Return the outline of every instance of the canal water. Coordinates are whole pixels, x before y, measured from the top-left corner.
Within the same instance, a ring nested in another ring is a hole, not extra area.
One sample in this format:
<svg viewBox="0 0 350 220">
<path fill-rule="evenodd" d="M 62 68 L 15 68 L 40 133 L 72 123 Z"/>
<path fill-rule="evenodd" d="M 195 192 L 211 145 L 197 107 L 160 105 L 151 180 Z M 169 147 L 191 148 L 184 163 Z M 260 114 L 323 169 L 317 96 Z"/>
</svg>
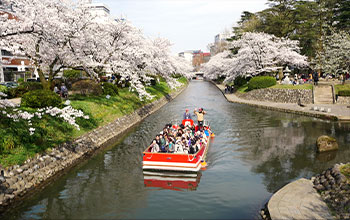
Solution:
<svg viewBox="0 0 350 220">
<path fill-rule="evenodd" d="M 6 219 L 153 219 L 245 219 L 258 218 L 258 212 L 268 200 L 274 192 L 293 180 L 303 177 L 308 178 L 340 162 L 348 162 L 350 155 L 350 124 L 344 124 L 296 115 L 276 112 L 227 102 L 219 90 L 208 82 L 196 81 L 190 83 L 189 87 L 174 100 L 146 119 L 123 140 L 75 168 L 18 207 L 7 213 Z M 144 180 L 142 169 L 142 153 L 151 140 L 163 127 L 167 123 L 174 120 L 180 120 L 186 107 L 192 110 L 202 106 L 207 113 L 206 117 L 216 135 L 210 146 L 207 157 L 208 167 L 206 171 L 201 171 L 194 181 L 186 183 L 186 179 L 168 179 L 162 182 L 162 178 L 155 177 L 156 181 Z M 315 142 L 317 137 L 324 134 L 337 137 L 340 149 L 336 152 L 322 155 L 315 153 Z M 178 187 L 178 182 L 185 183 L 185 187 Z"/>
</svg>

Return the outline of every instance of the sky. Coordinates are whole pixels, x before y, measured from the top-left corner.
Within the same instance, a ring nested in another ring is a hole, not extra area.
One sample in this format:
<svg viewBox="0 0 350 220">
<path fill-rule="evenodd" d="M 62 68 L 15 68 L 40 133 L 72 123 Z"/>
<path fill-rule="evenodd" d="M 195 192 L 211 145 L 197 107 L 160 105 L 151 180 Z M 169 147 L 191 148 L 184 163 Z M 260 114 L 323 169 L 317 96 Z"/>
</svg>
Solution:
<svg viewBox="0 0 350 220">
<path fill-rule="evenodd" d="M 141 29 L 146 36 L 153 37 L 160 37 L 169 39 L 173 45 L 172 52 L 177 53 L 187 50 L 197 50 L 208 51 L 207 44 L 214 42 L 214 37 L 226 29 L 231 31 L 231 28 L 240 18 L 243 11 L 257 12 L 267 8 L 267 0 L 93 0 L 94 3 L 105 3 L 110 9 L 111 15 L 117 17 L 123 17 L 132 22 L 133 25 Z"/>
</svg>

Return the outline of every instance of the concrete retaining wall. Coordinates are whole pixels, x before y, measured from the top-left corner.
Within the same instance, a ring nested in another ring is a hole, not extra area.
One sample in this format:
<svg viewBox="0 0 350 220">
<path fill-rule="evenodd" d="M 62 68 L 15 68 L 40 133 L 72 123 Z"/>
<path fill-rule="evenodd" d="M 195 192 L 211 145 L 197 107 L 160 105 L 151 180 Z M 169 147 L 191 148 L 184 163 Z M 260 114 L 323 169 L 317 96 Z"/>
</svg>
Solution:
<svg viewBox="0 0 350 220">
<path fill-rule="evenodd" d="M 268 88 L 264 89 L 260 89 L 251 91 L 247 93 L 243 94 L 236 93 L 236 95 L 243 99 L 252 100 L 264 101 L 282 103 L 297 103 L 299 98 L 300 98 L 302 104 L 309 104 L 313 103 L 312 90 L 287 89 L 275 89 Z"/>
<path fill-rule="evenodd" d="M 80 137 L 72 142 L 63 144 L 55 148 L 49 153 L 45 153 L 32 159 L 28 159 L 22 166 L 13 166 L 1 171 L 3 175 L 0 175 L 0 212 L 4 211 L 10 205 L 41 188 L 55 178 L 63 174 L 67 169 L 71 168 L 83 159 L 93 155 L 96 151 L 112 144 L 126 132 L 145 118 L 159 109 L 181 93 L 187 87 L 184 87 L 171 94 L 145 106 L 131 114 L 122 117 L 113 122 L 98 128 Z"/>
</svg>

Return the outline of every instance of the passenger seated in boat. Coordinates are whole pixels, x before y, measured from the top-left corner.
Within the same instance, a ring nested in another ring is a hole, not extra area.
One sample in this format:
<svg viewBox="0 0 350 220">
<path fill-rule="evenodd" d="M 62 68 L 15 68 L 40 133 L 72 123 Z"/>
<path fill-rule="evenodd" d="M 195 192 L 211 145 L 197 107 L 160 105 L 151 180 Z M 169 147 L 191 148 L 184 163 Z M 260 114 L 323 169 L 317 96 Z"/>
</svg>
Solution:
<svg viewBox="0 0 350 220">
<path fill-rule="evenodd" d="M 151 152 L 154 153 L 158 153 L 160 149 L 159 150 L 159 146 L 156 142 L 156 140 L 153 140 L 152 144 L 150 145 L 151 149 Z"/>
<path fill-rule="evenodd" d="M 157 144 L 158 144 L 159 147 L 161 145 L 160 140 L 160 136 L 158 135 L 156 135 L 156 139 L 155 139 Z"/>
<path fill-rule="evenodd" d="M 167 152 L 165 146 L 166 148 L 166 143 L 165 139 L 162 134 L 159 136 L 160 142 L 160 151 L 163 152 Z"/>
<path fill-rule="evenodd" d="M 169 142 L 168 149 L 168 153 L 174 153 L 175 149 L 175 144 L 173 140 Z"/>
</svg>

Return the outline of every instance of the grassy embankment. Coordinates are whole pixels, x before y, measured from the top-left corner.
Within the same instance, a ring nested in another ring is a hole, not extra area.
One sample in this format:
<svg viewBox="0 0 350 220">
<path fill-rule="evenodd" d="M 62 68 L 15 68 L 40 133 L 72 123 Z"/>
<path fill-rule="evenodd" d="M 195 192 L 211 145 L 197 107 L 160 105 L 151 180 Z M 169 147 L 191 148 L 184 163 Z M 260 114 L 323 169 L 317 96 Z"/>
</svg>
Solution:
<svg viewBox="0 0 350 220">
<path fill-rule="evenodd" d="M 4 118 L 0 120 L 0 162 L 1 166 L 6 167 L 11 165 L 20 164 L 39 153 L 46 151 L 50 151 L 51 148 L 63 142 L 69 141 L 98 127 L 113 121 L 122 116 L 131 113 L 142 106 L 162 97 L 172 92 L 168 85 L 163 81 L 153 86 L 147 87 L 147 91 L 154 96 L 153 100 L 147 100 L 141 101 L 135 92 L 131 92 L 128 88 L 120 89 L 119 94 L 108 99 L 104 96 L 80 96 L 76 95 L 70 97 L 72 107 L 83 110 L 84 113 L 90 116 L 90 120 L 80 119 L 76 119 L 81 129 L 79 130 L 65 122 L 60 118 L 46 115 L 41 119 L 36 118 L 32 120 L 33 127 L 36 129 L 34 135 L 29 135 L 28 128 L 25 121 L 14 122 L 13 120 Z M 21 107 L 18 109 L 30 112 L 35 112 L 35 109 L 25 108 Z M 188 83 L 184 77 L 177 80 L 182 83 Z"/>
<path fill-rule="evenodd" d="M 313 86 L 312 84 L 293 85 L 286 85 L 278 84 L 268 88 L 277 89 L 299 89 L 312 90 Z M 245 85 L 240 87 L 236 90 L 240 93 L 244 93 L 248 92 L 248 84 Z"/>
</svg>

